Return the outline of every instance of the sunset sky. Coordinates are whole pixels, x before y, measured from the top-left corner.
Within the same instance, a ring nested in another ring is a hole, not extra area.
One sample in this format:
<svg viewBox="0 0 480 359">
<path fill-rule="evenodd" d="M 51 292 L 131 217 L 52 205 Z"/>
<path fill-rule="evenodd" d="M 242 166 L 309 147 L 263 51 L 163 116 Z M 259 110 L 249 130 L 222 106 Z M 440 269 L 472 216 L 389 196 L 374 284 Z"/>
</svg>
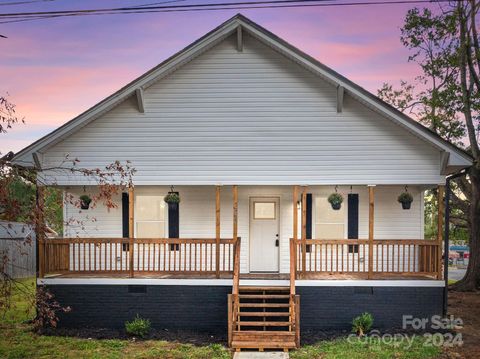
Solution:
<svg viewBox="0 0 480 359">
<path fill-rule="evenodd" d="M 7 134 L 0 134 L 0 153 L 19 150 L 90 107 L 234 15 L 240 12 L 251 19 L 350 79 L 374 93 L 385 82 L 398 83 L 398 79 L 412 79 L 418 71 L 415 64 L 407 62 L 408 52 L 399 42 L 400 28 L 407 10 L 415 5 L 404 5 L 274 9 L 234 10 L 73 17 L 0 24 L 0 34 L 9 38 L 0 38 L 0 95 L 9 94 L 9 100 L 17 105 L 17 111 L 26 121 L 26 125 L 18 125 Z M 70 9 L 103 8 L 136 5 L 153 3 L 154 0 L 118 0 L 76 1 L 72 0 L 36 1 L 20 5 L 4 5 L 14 0 L 0 0 L 0 13 Z M 178 4 L 224 2 L 220 0 L 199 0 L 195 1 L 179 1 Z"/>
</svg>

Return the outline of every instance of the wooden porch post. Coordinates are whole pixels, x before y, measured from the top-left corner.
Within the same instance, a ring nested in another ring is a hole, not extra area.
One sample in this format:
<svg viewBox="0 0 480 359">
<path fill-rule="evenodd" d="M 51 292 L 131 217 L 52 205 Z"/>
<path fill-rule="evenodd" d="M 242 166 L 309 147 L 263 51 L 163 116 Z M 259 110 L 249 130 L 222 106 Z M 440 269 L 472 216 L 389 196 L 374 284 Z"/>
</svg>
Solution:
<svg viewBox="0 0 480 359">
<path fill-rule="evenodd" d="M 444 207 L 444 195 L 445 185 L 438 185 L 438 219 L 437 252 L 437 279 L 442 279 L 442 253 L 443 231 Z M 446 252 L 445 255 L 449 255 Z"/>
<path fill-rule="evenodd" d="M 233 238 L 235 242 L 234 265 L 233 283 L 233 287 L 232 294 L 238 294 L 239 281 L 240 269 L 240 244 L 238 240 L 238 189 L 235 184 L 232 188 L 233 194 Z"/>
<path fill-rule="evenodd" d="M 134 189 L 131 185 L 128 190 L 129 196 L 128 195 L 129 215 L 129 267 L 130 277 L 133 278 L 134 276 Z"/>
<path fill-rule="evenodd" d="M 297 207 L 298 195 L 298 186 L 295 185 L 293 188 L 293 195 L 292 199 L 293 209 L 293 234 L 290 249 L 290 294 L 295 294 L 295 284 L 297 264 L 297 250 L 298 228 L 298 211 Z"/>
<path fill-rule="evenodd" d="M 45 236 L 44 213 L 44 187 L 37 184 L 36 190 L 36 194 L 37 216 L 35 226 L 35 230 L 36 238 L 38 249 L 38 265 L 37 274 L 38 278 L 43 278 L 45 274 L 46 260 L 47 260 L 45 250 Z"/>
<path fill-rule="evenodd" d="M 216 256 L 215 261 L 216 267 L 216 278 L 220 278 L 220 224 L 220 219 L 221 221 L 220 212 L 220 190 L 221 190 L 220 186 L 216 186 L 216 240 Z"/>
<path fill-rule="evenodd" d="M 368 270 L 368 278 L 371 279 L 373 275 L 373 250 L 374 228 L 374 186 L 370 186 L 368 187 L 369 191 L 369 237 L 368 235 L 369 243 L 369 249 Z"/>
<path fill-rule="evenodd" d="M 305 185 L 302 190 L 302 211 L 301 215 L 302 225 L 301 230 L 302 252 L 302 270 L 304 277 L 306 274 L 306 196 L 307 188 Z"/>
<path fill-rule="evenodd" d="M 238 235 L 238 189 L 237 185 L 234 185 L 232 189 L 233 191 L 233 239 L 237 241 Z"/>
</svg>

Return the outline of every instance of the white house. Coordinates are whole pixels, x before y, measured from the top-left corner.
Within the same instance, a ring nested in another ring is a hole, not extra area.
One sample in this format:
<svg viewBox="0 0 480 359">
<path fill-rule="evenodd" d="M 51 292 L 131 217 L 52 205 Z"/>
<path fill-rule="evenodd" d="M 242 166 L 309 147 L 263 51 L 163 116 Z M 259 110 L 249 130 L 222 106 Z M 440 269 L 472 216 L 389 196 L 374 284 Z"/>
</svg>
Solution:
<svg viewBox="0 0 480 359">
<path fill-rule="evenodd" d="M 85 112 L 15 155 L 14 162 L 38 167 L 44 183 L 64 188 L 65 196 L 95 195 L 97 189 L 90 179 L 70 171 L 50 170 L 60 165 L 67 155 L 80 159 L 83 168 L 101 168 L 116 160 L 131 162 L 136 171 L 132 186 L 116 198 L 120 206 L 109 210 L 101 205 L 83 211 L 65 201 L 64 216 L 75 220 L 64 227 L 65 239 L 40 240 L 40 284 L 48 285 L 62 304 L 70 305 L 73 311 L 63 316 L 61 325 L 120 326 L 138 312 L 159 327 L 228 332 L 228 343 L 236 348 L 292 348 L 299 345 L 302 330 L 348 327 L 353 317 L 366 310 L 373 313 L 377 327 L 398 326 L 404 313 L 424 318 L 442 312 L 444 282 L 442 278 L 442 238 L 424 239 L 424 190 L 439 186 L 441 195 L 446 176 L 472 165 L 470 156 L 344 77 L 243 16 L 237 15 Z M 414 197 L 410 209 L 402 209 L 396 198 L 406 191 Z M 340 193 L 345 201 L 335 211 L 327 199 L 333 193 Z M 180 204 L 165 204 L 164 197 L 170 192 L 179 193 Z"/>
</svg>

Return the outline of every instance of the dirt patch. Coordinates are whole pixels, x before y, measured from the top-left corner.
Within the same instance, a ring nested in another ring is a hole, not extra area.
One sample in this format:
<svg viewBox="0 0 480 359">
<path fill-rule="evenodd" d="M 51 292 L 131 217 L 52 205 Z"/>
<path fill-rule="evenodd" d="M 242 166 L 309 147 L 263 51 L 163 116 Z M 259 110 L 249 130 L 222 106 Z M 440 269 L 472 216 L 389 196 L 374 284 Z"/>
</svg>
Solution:
<svg viewBox="0 0 480 359">
<path fill-rule="evenodd" d="M 211 344 L 221 344 L 226 345 L 226 336 L 218 333 L 197 333 L 192 331 L 180 330 L 152 329 L 149 335 L 143 339 L 135 338 L 135 340 L 147 340 L 151 339 L 188 344 L 199 346 L 203 346 Z M 124 330 L 120 330 L 100 328 L 45 328 L 41 334 L 45 335 L 73 337 L 88 339 L 128 339 L 133 340 L 133 337 L 128 335 Z"/>
<path fill-rule="evenodd" d="M 448 310 L 448 314 L 463 320 L 464 324 L 463 328 L 456 331 L 461 333 L 464 344 L 460 347 L 454 347 L 445 351 L 445 356 L 448 358 L 459 358 L 476 359 L 480 358 L 480 292 L 470 292 L 466 293 L 458 292 L 449 292 Z"/>
</svg>

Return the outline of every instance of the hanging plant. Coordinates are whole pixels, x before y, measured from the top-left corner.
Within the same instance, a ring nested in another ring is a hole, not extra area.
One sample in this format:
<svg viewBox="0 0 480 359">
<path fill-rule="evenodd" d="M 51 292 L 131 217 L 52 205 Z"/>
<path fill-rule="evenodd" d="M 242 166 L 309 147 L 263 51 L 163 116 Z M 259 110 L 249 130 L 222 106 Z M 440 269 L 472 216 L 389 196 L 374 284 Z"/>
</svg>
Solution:
<svg viewBox="0 0 480 359">
<path fill-rule="evenodd" d="M 407 210 L 411 208 L 411 204 L 413 201 L 413 197 L 410 193 L 406 192 L 402 192 L 398 197 L 398 202 L 402 204 L 402 208 L 405 210 Z"/>
<path fill-rule="evenodd" d="M 343 201 L 343 196 L 340 194 L 336 192 L 334 193 L 333 193 L 328 197 L 328 201 L 331 205 L 333 210 L 339 210 Z"/>
<path fill-rule="evenodd" d="M 91 197 L 85 194 L 80 196 L 80 203 L 81 209 L 85 210 L 89 209 L 89 206 L 92 201 Z"/>
<path fill-rule="evenodd" d="M 180 203 L 180 195 L 176 192 L 168 192 L 168 194 L 164 197 L 164 201 L 169 204 L 176 204 Z"/>
</svg>

